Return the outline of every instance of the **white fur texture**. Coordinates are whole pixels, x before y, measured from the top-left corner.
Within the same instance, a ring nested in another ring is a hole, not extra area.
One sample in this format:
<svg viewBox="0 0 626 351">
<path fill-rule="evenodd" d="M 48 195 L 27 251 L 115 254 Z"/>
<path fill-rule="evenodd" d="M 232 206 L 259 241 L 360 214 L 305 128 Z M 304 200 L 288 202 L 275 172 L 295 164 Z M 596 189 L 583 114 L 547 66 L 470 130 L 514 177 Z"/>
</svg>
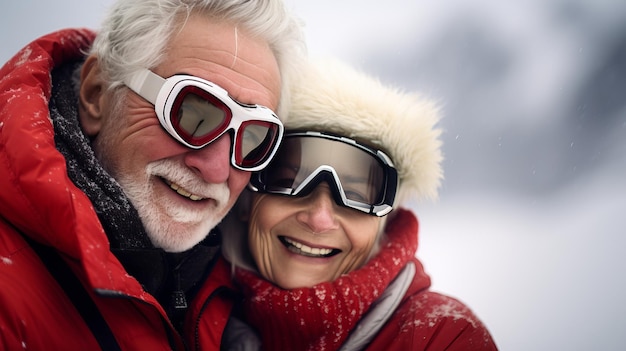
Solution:
<svg viewBox="0 0 626 351">
<path fill-rule="evenodd" d="M 434 102 L 416 93 L 404 93 L 399 90 L 382 84 L 377 80 L 354 69 L 343 63 L 333 59 L 315 59 L 305 66 L 292 83 L 292 92 L 291 108 L 288 119 L 284 121 L 287 129 L 305 129 L 338 133 L 381 149 L 391 157 L 398 171 L 400 179 L 400 189 L 396 198 L 396 205 L 403 205 L 408 200 L 436 199 L 443 173 L 441 167 L 442 157 L 440 136 L 441 130 L 435 127 L 439 120 L 439 110 Z"/>
</svg>

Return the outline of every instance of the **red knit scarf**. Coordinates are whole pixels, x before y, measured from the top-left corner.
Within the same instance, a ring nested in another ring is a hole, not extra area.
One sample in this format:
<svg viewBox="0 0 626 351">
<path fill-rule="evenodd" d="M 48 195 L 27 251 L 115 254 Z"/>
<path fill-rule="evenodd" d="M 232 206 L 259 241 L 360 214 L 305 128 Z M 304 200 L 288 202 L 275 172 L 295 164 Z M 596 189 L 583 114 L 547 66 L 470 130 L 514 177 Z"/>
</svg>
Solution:
<svg viewBox="0 0 626 351">
<path fill-rule="evenodd" d="M 387 227 L 387 242 L 383 244 L 379 253 L 364 266 L 331 282 L 322 283 L 309 288 L 300 288 L 289 290 L 282 289 L 259 277 L 255 273 L 241 269 L 236 272 L 237 280 L 241 283 L 246 299 L 244 303 L 244 319 L 257 330 L 261 337 L 264 350 L 336 350 L 341 346 L 358 322 L 374 301 L 378 299 L 392 280 L 414 255 L 417 248 L 417 221 L 412 213 L 404 210 L 398 210 L 397 214 Z"/>
</svg>

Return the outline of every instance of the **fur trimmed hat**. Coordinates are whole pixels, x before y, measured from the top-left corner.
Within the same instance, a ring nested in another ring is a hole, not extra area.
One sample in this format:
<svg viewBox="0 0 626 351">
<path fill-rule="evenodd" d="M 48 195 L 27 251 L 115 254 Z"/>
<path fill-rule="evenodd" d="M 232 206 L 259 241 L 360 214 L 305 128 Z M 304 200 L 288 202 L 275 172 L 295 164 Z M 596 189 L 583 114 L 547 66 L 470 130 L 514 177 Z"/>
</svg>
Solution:
<svg viewBox="0 0 626 351">
<path fill-rule="evenodd" d="M 397 89 L 385 86 L 372 77 L 364 74 L 337 60 L 325 58 L 312 60 L 304 65 L 299 75 L 293 79 L 291 90 L 291 108 L 288 118 L 283 121 L 287 130 L 300 129 L 334 133 L 346 136 L 382 150 L 388 154 L 394 163 L 400 179 L 400 184 L 395 203 L 400 206 L 410 199 L 418 200 L 437 198 L 438 190 L 443 175 L 441 166 L 442 158 L 440 135 L 442 131 L 435 127 L 439 120 L 439 110 L 435 103 L 418 94 L 401 92 Z"/>
</svg>

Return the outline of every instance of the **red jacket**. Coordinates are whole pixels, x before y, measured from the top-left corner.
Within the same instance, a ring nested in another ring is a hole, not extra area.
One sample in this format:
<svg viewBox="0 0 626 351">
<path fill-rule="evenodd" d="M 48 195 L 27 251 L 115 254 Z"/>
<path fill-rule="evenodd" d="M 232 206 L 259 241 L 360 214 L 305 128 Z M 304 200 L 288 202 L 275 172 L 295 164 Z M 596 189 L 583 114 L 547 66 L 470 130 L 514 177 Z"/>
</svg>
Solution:
<svg viewBox="0 0 626 351">
<path fill-rule="evenodd" d="M 54 132 L 48 109 L 51 92 L 51 71 L 56 66 L 82 57 L 81 52 L 88 49 L 95 35 L 89 30 L 64 30 L 40 38 L 23 49 L 0 70 L 0 350 L 98 350 L 96 340 L 73 304 L 24 237 L 55 248 L 61 255 L 94 301 L 122 350 L 182 350 L 186 346 L 192 349 L 217 350 L 232 304 L 224 292 L 230 289 L 230 273 L 225 261 L 218 261 L 209 278 L 191 303 L 185 321 L 185 336 L 177 333 L 156 299 L 142 289 L 137 280 L 130 276 L 109 249 L 109 242 L 102 226 L 88 198 L 68 177 L 65 160 L 55 147 Z"/>
<path fill-rule="evenodd" d="M 419 261 L 415 257 L 417 246 L 417 220 L 411 212 L 398 209 L 394 218 L 388 223 L 387 232 L 388 241 L 383 245 L 381 251 L 363 267 L 339 278 L 332 282 L 322 283 L 310 288 L 283 290 L 247 271 L 241 269 L 237 270 L 237 279 L 242 285 L 245 297 L 242 314 L 238 317 L 250 324 L 261 337 L 258 341 L 253 338 L 238 338 L 265 350 L 366 350 L 387 351 L 428 350 L 489 351 L 497 349 L 487 329 L 466 305 L 453 298 L 430 291 L 430 280 Z"/>
</svg>

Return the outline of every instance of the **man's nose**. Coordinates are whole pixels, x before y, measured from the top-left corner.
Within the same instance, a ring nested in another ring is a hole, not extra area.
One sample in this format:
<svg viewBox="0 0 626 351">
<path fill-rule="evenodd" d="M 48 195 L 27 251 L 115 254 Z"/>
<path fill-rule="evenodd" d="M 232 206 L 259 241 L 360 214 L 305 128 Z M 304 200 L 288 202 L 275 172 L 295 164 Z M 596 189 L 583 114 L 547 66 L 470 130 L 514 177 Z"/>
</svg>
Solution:
<svg viewBox="0 0 626 351">
<path fill-rule="evenodd" d="M 199 174 L 205 182 L 217 184 L 223 183 L 228 179 L 230 171 L 231 137 L 229 133 L 226 133 L 219 138 L 203 148 L 196 150 L 192 150 L 185 155 L 185 164 Z"/>
</svg>

